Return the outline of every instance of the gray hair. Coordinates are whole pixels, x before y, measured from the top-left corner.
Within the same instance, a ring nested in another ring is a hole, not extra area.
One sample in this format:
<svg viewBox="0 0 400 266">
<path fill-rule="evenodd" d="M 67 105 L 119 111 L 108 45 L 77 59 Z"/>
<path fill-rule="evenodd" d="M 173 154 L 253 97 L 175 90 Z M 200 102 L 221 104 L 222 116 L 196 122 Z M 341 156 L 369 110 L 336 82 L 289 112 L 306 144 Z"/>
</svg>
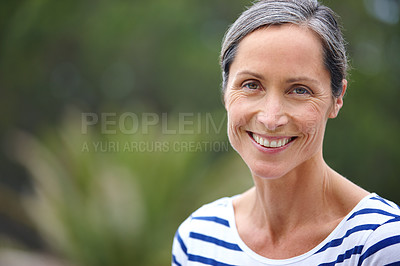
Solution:
<svg viewBox="0 0 400 266">
<path fill-rule="evenodd" d="M 220 60 L 222 71 L 222 91 L 225 92 L 228 80 L 230 67 L 234 60 L 237 52 L 239 43 L 244 37 L 258 29 L 264 27 L 271 25 L 280 25 L 290 23 L 307 27 L 316 33 L 320 38 L 322 42 L 324 65 L 330 73 L 332 94 L 336 97 L 340 96 L 342 92 L 342 80 L 346 78 L 348 65 L 345 46 L 345 42 L 339 25 L 337 21 L 337 15 L 329 8 L 313 0 L 260 0 L 248 9 L 244 11 L 236 21 L 230 27 L 224 37 L 221 51 Z"/>
</svg>

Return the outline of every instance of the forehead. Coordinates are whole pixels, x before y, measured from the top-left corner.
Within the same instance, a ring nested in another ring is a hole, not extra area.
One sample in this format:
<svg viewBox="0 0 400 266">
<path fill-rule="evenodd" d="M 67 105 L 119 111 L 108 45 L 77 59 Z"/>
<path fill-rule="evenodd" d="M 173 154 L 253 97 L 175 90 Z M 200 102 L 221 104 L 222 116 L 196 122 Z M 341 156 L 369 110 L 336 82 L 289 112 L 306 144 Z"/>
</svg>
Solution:
<svg viewBox="0 0 400 266">
<path fill-rule="evenodd" d="M 303 72 L 317 72 L 326 70 L 323 63 L 323 54 L 322 43 L 319 37 L 312 31 L 304 27 L 291 24 L 285 24 L 283 25 L 275 25 L 259 29 L 249 34 L 240 42 L 236 56 L 231 67 L 231 71 L 237 68 L 256 68 L 260 71 L 268 71 L 276 69 L 284 68 L 288 71 Z"/>
</svg>

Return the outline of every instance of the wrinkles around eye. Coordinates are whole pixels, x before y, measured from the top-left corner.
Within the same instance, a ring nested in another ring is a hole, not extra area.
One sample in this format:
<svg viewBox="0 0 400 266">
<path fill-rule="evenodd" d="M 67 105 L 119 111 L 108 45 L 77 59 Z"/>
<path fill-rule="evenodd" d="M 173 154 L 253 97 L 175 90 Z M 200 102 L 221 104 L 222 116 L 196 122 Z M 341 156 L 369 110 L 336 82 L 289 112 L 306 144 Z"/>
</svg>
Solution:
<svg viewBox="0 0 400 266">
<path fill-rule="evenodd" d="M 261 88 L 260 84 L 256 82 L 252 81 L 251 82 L 247 82 L 242 85 L 242 88 L 245 88 L 251 90 L 256 90 Z"/>
<path fill-rule="evenodd" d="M 297 87 L 293 89 L 292 92 L 292 93 L 300 95 L 309 94 L 311 94 L 311 92 L 307 89 L 303 87 Z"/>
</svg>

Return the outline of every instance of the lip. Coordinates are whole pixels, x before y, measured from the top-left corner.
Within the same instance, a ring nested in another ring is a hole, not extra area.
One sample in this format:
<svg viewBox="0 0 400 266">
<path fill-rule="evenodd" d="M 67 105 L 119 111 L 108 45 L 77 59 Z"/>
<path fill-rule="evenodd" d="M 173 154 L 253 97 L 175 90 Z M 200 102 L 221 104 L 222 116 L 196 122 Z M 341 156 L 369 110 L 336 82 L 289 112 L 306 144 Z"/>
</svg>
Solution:
<svg viewBox="0 0 400 266">
<path fill-rule="evenodd" d="M 258 150 L 262 151 L 263 152 L 272 154 L 281 152 L 285 150 L 295 141 L 297 137 L 295 136 L 267 136 L 248 131 L 247 132 L 252 142 Z M 284 144 L 283 146 L 277 147 L 266 147 L 260 144 L 254 139 L 253 134 L 255 134 L 260 137 L 267 139 L 270 141 L 277 141 L 282 140 L 289 139 L 288 143 Z"/>
</svg>

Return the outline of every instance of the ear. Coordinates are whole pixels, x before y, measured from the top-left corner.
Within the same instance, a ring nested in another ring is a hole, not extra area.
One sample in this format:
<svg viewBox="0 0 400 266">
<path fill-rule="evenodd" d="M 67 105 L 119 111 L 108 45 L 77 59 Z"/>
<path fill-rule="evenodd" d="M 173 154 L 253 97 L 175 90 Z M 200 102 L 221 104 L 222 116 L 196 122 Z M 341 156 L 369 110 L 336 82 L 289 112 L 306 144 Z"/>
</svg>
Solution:
<svg viewBox="0 0 400 266">
<path fill-rule="evenodd" d="M 342 81 L 342 92 L 340 96 L 334 98 L 334 103 L 331 111 L 329 115 L 329 118 L 336 118 L 339 112 L 343 105 L 343 98 L 345 94 L 347 87 L 347 81 L 348 80 L 344 79 Z"/>
</svg>

